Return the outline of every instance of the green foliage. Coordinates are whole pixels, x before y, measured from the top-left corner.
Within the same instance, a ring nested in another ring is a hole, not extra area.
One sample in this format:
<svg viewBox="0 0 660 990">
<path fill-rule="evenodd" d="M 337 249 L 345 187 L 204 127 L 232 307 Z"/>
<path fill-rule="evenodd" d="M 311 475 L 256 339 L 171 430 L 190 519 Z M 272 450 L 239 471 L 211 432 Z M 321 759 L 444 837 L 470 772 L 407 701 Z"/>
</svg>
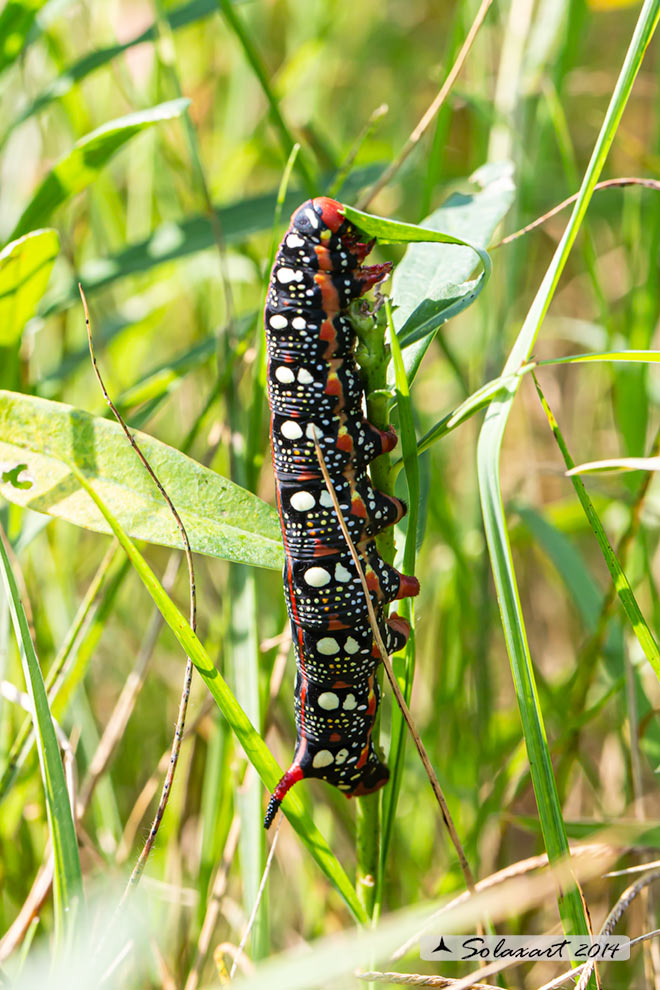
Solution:
<svg viewBox="0 0 660 990">
<path fill-rule="evenodd" d="M 26 324 L 35 314 L 39 303 L 45 292 L 55 260 L 59 252 L 59 237 L 54 229 L 35 230 L 8 244 L 0 253 L 0 347 L 16 344 Z"/>
<path fill-rule="evenodd" d="M 57 739 L 50 712 L 42 675 L 20 596 L 7 551 L 4 533 L 0 530 L 0 563 L 2 578 L 22 661 L 24 678 L 33 714 L 33 722 L 41 774 L 46 801 L 49 829 L 53 849 L 56 931 L 60 942 L 72 940 L 78 915 L 82 908 L 82 880 L 77 841 L 69 795 Z"/>
<path fill-rule="evenodd" d="M 82 191 L 95 181 L 106 164 L 132 138 L 157 123 L 179 117 L 190 103 L 186 99 L 176 99 L 146 110 L 133 113 L 103 125 L 77 141 L 73 148 L 56 163 L 43 180 L 17 222 L 11 236 L 12 240 L 49 221 L 56 209 L 72 196 Z"/>
<path fill-rule="evenodd" d="M 128 533 L 134 538 L 179 548 L 182 541 L 175 520 L 146 471 L 141 467 L 120 426 L 65 405 L 29 396 L 0 392 L 0 461 L 11 466 L 24 464 L 23 473 L 18 476 L 20 487 L 8 480 L 0 489 L 5 498 L 36 511 L 46 512 L 97 532 L 111 532 L 109 526 L 70 471 L 73 464 L 97 487 Z M 135 438 L 181 514 L 193 550 L 262 567 L 281 568 L 282 558 L 278 519 L 274 510 L 249 492 L 153 438 L 136 431 Z"/>
<path fill-rule="evenodd" d="M 522 873 L 448 908 L 465 886 L 432 793 L 385 683 L 378 741 L 392 773 L 388 787 L 359 806 L 317 782 L 302 783 L 286 798 L 275 858 L 245 955 L 257 966 L 241 985 L 287 988 L 353 986 L 356 966 L 438 974 L 419 960 L 413 938 L 441 903 L 443 930 L 554 931 L 558 924 L 585 927 L 576 876 L 596 927 L 628 880 L 603 876 L 617 857 L 626 870 L 657 840 L 658 694 L 658 499 L 650 483 L 660 456 L 658 362 L 660 196 L 646 188 L 592 194 L 597 176 L 656 174 L 660 152 L 652 50 L 642 65 L 660 4 L 494 3 L 450 95 L 404 165 L 365 210 L 352 207 L 397 156 L 457 55 L 479 5 L 477 0 L 411 4 L 160 2 L 143 17 L 134 5 L 9 2 L 0 10 L 0 147 L 4 148 L 0 208 L 14 239 L 0 254 L 0 470 L 0 520 L 9 537 L 0 609 L 0 985 L 195 987 L 222 985 L 255 898 L 272 835 L 261 828 L 264 803 L 293 749 L 292 664 L 280 578 L 282 551 L 270 465 L 261 311 L 272 253 L 290 213 L 309 192 L 336 195 L 395 271 L 376 326 L 359 307 L 361 361 L 370 352 L 368 416 L 399 431 L 399 457 L 374 464 L 379 485 L 408 501 L 409 512 L 386 546 L 397 567 L 420 578 L 421 597 L 398 605 L 415 629 L 393 664 L 477 878 L 545 852 L 560 861 L 569 841 L 604 839 L 622 850 L 597 861 L 576 854 L 564 873 Z M 167 765 L 186 653 L 197 665 L 177 773 L 133 919 L 114 888 L 88 899 L 59 960 L 51 937 L 79 895 L 81 863 L 86 892 L 134 863 Z M 108 418 L 89 360 L 78 282 L 91 298 L 95 351 L 110 393 L 181 514 L 196 556 L 197 634 L 182 616 L 187 590 L 178 528 L 120 428 Z M 618 990 L 648 981 L 638 950 L 629 963 L 604 969 L 600 984 Z M 579 190 L 576 206 L 512 243 L 497 241 Z M 63 789 L 58 739 L 75 762 L 78 785 L 75 820 Z M 631 936 L 659 926 L 651 903 L 618 923 Z M 499 981 L 534 990 L 551 976 L 526 966 Z M 37 876 L 46 876 L 43 906 L 31 925 L 22 911 Z M 37 732 L 13 700 L 24 682 L 33 693 Z M 49 898 L 46 856 L 55 850 L 55 898 Z M 529 372 L 544 390 L 545 416 Z M 174 116 L 184 125 L 152 127 Z"/>
</svg>

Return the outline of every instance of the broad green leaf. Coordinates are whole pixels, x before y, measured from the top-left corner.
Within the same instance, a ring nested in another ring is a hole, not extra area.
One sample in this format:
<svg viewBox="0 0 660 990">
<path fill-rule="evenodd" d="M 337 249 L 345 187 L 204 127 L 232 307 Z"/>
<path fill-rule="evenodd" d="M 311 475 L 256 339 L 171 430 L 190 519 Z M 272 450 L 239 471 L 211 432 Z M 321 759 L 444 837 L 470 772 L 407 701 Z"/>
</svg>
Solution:
<svg viewBox="0 0 660 990">
<path fill-rule="evenodd" d="M 42 315 L 47 316 L 80 301 L 76 281 L 81 282 L 88 295 L 126 276 L 148 271 L 166 262 L 173 261 L 207 249 L 216 249 L 215 233 L 209 217 L 201 214 L 161 224 L 146 240 L 130 245 L 122 251 L 109 257 L 92 259 L 83 263 L 76 278 L 45 305 Z M 225 245 L 241 243 L 251 236 L 271 229 L 278 202 L 278 190 L 223 206 L 214 206 L 221 225 Z M 382 171 L 379 165 L 371 165 L 354 171 L 343 186 L 342 194 L 349 198 L 358 189 L 372 181 Z M 296 208 L 307 197 L 299 188 L 287 191 L 280 209 L 285 216 Z"/>
<path fill-rule="evenodd" d="M 42 0 L 8 0 L 0 15 L 0 73 L 10 66 L 23 51 L 27 37 L 33 25 L 38 10 L 41 5 Z"/>
<path fill-rule="evenodd" d="M 27 465 L 17 478 L 22 486 L 29 481 L 29 488 L 0 483 L 0 493 L 12 502 L 62 518 L 77 525 L 100 532 L 111 532 L 105 519 L 71 473 L 71 465 L 76 464 L 133 538 L 181 549 L 181 535 L 164 500 L 136 456 L 119 425 L 66 405 L 28 395 L 0 391 L 0 464 L 5 472 L 21 464 Z M 275 510 L 254 495 L 151 436 L 133 431 L 138 443 L 180 513 L 194 551 L 262 567 L 281 568 L 283 560 L 279 523 Z"/>
<path fill-rule="evenodd" d="M 394 322 L 402 346 L 409 380 L 414 378 L 422 358 L 440 326 L 472 303 L 483 289 L 487 277 L 486 270 L 476 278 L 471 278 L 475 265 L 474 250 L 485 248 L 498 224 L 511 206 L 514 193 L 511 166 L 507 163 L 483 167 L 471 178 L 479 190 L 470 195 L 455 193 L 438 209 L 422 222 L 423 227 L 442 231 L 470 242 L 474 248 L 428 243 L 411 245 L 395 270 L 392 285 L 392 294 L 395 305 Z"/>
<path fill-rule="evenodd" d="M 59 236 L 53 228 L 34 231 L 8 244 L 0 254 L 0 346 L 12 345 L 18 341 L 28 320 L 35 315 L 36 309 L 46 289 L 54 262 L 59 250 Z"/>
<path fill-rule="evenodd" d="M 105 518 L 107 524 L 119 541 L 161 614 L 200 674 L 235 736 L 268 790 L 272 792 L 281 777 L 282 772 L 265 743 L 253 726 L 189 624 L 165 591 L 155 575 L 110 511 L 79 470 L 74 466 L 74 473 Z M 342 896 L 358 921 L 366 923 L 366 917 L 348 877 L 310 817 L 304 810 L 300 796 L 290 791 L 282 801 L 282 809 L 312 856 L 325 874 Z"/>
<path fill-rule="evenodd" d="M 57 928 L 60 937 L 73 926 L 82 892 L 82 881 L 76 833 L 66 783 L 62 761 L 41 671 L 32 641 L 25 613 L 4 542 L 4 536 L 0 533 L 0 568 L 21 657 L 25 681 L 32 708 L 34 729 L 45 796 L 50 836 L 53 850 L 55 905 Z"/>
<path fill-rule="evenodd" d="M 133 113 L 105 124 L 81 138 L 54 166 L 44 179 L 18 221 L 11 236 L 14 239 L 48 221 L 54 211 L 71 196 L 81 191 L 93 182 L 102 169 L 119 149 L 134 136 L 159 122 L 179 117 L 190 103 L 189 99 L 176 99 L 145 110 Z"/>
</svg>

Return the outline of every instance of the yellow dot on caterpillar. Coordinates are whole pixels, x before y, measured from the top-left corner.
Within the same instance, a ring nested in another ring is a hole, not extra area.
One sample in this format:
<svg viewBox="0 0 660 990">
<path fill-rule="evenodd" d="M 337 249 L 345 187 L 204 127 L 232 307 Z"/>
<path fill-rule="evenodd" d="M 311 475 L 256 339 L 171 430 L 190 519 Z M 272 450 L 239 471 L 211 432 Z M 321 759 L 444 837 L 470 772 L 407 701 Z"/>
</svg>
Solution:
<svg viewBox="0 0 660 990">
<path fill-rule="evenodd" d="M 332 692 L 322 692 L 318 698 L 318 703 L 320 707 L 327 711 L 333 710 L 339 707 L 340 702 L 338 696 Z"/>
<path fill-rule="evenodd" d="M 305 573 L 304 577 L 306 582 L 309 586 L 318 588 L 326 586 L 331 581 L 331 577 L 329 573 L 326 569 L 319 567 L 310 567 Z"/>
<path fill-rule="evenodd" d="M 314 755 L 312 762 L 313 768 L 321 768 L 328 766 L 334 762 L 334 758 L 331 752 L 327 750 L 321 750 Z"/>
</svg>

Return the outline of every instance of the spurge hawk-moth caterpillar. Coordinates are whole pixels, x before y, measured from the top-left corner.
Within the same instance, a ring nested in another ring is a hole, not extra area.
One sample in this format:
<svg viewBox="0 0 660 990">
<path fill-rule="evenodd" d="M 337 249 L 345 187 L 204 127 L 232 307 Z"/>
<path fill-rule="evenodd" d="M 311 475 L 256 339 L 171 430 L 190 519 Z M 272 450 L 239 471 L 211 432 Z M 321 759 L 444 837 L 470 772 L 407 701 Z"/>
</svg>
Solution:
<svg viewBox="0 0 660 990">
<path fill-rule="evenodd" d="M 374 490 L 366 468 L 371 461 L 397 444 L 394 430 L 380 431 L 365 421 L 363 410 L 364 386 L 355 360 L 356 334 L 347 310 L 350 304 L 389 274 L 392 264 L 362 265 L 374 242 L 362 243 L 358 229 L 345 218 L 342 204 L 322 196 L 306 202 L 295 211 L 274 261 L 265 308 L 272 454 L 285 554 L 284 590 L 291 623 L 297 666 L 295 693 L 297 744 L 293 761 L 275 789 L 267 809 L 264 826 L 268 829 L 286 792 L 304 777 L 322 778 L 350 796 L 367 794 L 384 786 L 390 774 L 376 752 L 371 736 L 379 700 L 376 668 L 381 659 L 369 620 L 364 590 L 322 474 L 314 442 L 316 436 L 352 540 L 359 553 L 383 641 L 390 653 L 402 648 L 410 632 L 407 622 L 395 615 L 385 619 L 385 604 L 419 593 L 418 579 L 403 575 L 379 557 L 374 536 L 400 520 L 406 507 L 396 498 Z"/>
</svg>

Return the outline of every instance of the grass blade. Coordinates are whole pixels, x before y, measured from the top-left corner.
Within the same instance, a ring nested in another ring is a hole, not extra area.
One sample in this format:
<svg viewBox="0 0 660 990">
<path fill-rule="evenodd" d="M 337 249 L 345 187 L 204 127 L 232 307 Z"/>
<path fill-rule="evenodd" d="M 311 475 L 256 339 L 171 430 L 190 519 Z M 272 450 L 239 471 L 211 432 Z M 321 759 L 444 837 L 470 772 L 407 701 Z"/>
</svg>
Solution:
<svg viewBox="0 0 660 990">
<path fill-rule="evenodd" d="M 420 494 L 419 459 L 408 380 L 400 345 L 393 326 L 391 308 L 388 303 L 388 319 L 399 417 L 402 457 L 408 489 L 408 513 L 402 572 L 412 576 L 415 570 Z M 407 727 L 401 711 L 396 705 L 393 709 L 389 765 L 391 774 L 389 786 L 383 796 L 382 817 L 382 835 L 376 889 L 376 901 L 378 914 L 381 908 L 385 873 L 403 772 Z M 410 705 L 415 665 L 414 599 L 409 598 L 401 601 L 397 610 L 410 624 L 410 635 L 400 659 L 393 661 L 393 668 L 398 678 L 406 702 Z"/>
<path fill-rule="evenodd" d="M 46 289 L 55 260 L 59 252 L 59 237 L 56 231 L 51 229 L 43 229 L 34 231 L 8 244 L 0 253 L 0 347 L 15 344 L 20 338 L 26 323 L 35 315 L 38 304 Z"/>
<path fill-rule="evenodd" d="M 57 162 L 43 180 L 19 219 L 10 237 L 12 240 L 47 222 L 57 208 L 73 195 L 82 191 L 94 181 L 102 169 L 120 148 L 136 135 L 157 123 L 179 117 L 190 103 L 189 99 L 177 99 L 116 119 L 101 126 L 78 140 L 70 151 Z"/>
<path fill-rule="evenodd" d="M 0 530 L 0 561 L 3 583 L 9 606 L 21 658 L 25 681 L 32 708 L 35 735 L 46 802 L 46 807 L 54 861 L 54 885 L 56 932 L 60 940 L 73 929 L 82 892 L 82 879 L 76 833 L 65 778 L 64 770 L 41 671 L 31 638 L 25 613 L 6 548 L 4 533 Z"/>
<path fill-rule="evenodd" d="M 550 861 L 554 861 L 567 851 L 568 845 L 540 708 L 508 536 L 499 475 L 499 462 L 502 439 L 519 380 L 513 380 L 503 395 L 494 398 L 490 405 L 478 441 L 478 473 L 483 516 L 504 632 L 512 668 L 544 840 Z M 646 0 L 642 9 L 569 221 L 506 362 L 503 375 L 515 374 L 528 360 L 599 177 L 649 42 L 660 18 L 660 0 Z M 578 933 L 588 931 L 582 903 L 574 888 L 560 899 L 560 909 L 566 930 Z"/>
<path fill-rule="evenodd" d="M 589 523 L 595 535 L 625 612 L 631 623 L 635 637 L 660 681 L 660 650 L 642 614 L 629 582 L 608 539 L 600 519 L 593 506 L 582 480 L 575 472 L 575 466 L 555 418 L 535 377 L 535 382 L 540 401 L 560 450 L 576 492 Z"/>
<path fill-rule="evenodd" d="M 171 600 L 147 563 L 109 510 L 77 467 L 72 464 L 71 469 L 105 518 L 127 555 L 160 612 L 186 653 L 191 659 L 248 758 L 255 768 L 266 788 L 272 792 L 282 776 L 282 772 L 263 740 L 251 723 L 185 618 Z M 367 920 L 353 887 L 343 869 L 309 816 L 304 810 L 302 803 L 295 793 L 289 792 L 282 804 L 283 810 L 304 844 L 325 875 L 341 895 L 356 919 L 364 924 Z"/>
</svg>

